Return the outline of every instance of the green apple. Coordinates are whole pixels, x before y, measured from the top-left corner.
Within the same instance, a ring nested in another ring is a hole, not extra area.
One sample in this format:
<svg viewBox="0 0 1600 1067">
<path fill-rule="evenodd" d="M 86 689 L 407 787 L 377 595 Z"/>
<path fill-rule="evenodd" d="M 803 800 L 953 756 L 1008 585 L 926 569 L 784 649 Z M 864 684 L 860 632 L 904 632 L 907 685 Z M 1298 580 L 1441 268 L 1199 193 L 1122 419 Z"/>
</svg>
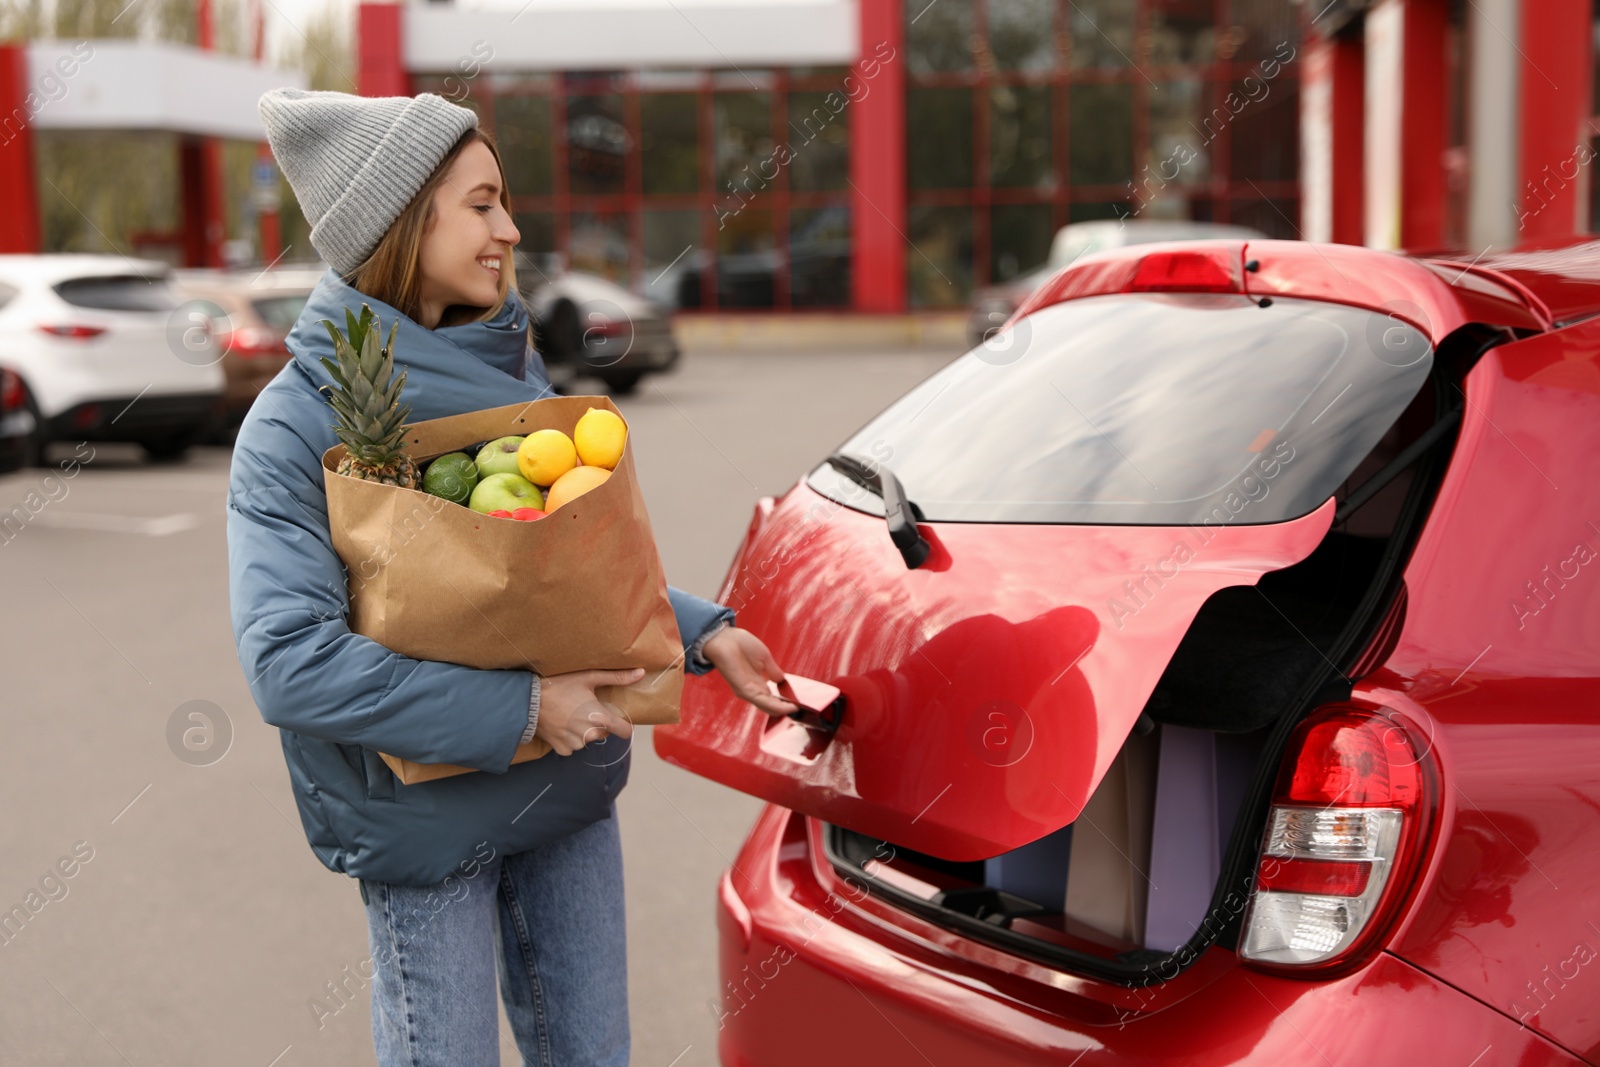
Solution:
<svg viewBox="0 0 1600 1067">
<path fill-rule="evenodd" d="M 479 473 L 472 458 L 463 452 L 455 452 L 440 456 L 429 463 L 424 473 L 422 487 L 425 492 L 451 501 L 458 504 L 465 504 L 479 479 Z"/>
<path fill-rule="evenodd" d="M 521 507 L 543 508 L 544 500 L 539 488 L 519 474 L 504 472 L 485 476 L 472 490 L 468 506 L 476 512 L 483 513 L 498 510 L 512 511 Z"/>
<path fill-rule="evenodd" d="M 491 475 L 502 473 L 520 474 L 517 458 L 518 450 L 524 440 L 523 436 L 514 435 L 502 437 L 489 442 L 477 454 L 475 461 L 480 477 L 485 478 Z"/>
</svg>

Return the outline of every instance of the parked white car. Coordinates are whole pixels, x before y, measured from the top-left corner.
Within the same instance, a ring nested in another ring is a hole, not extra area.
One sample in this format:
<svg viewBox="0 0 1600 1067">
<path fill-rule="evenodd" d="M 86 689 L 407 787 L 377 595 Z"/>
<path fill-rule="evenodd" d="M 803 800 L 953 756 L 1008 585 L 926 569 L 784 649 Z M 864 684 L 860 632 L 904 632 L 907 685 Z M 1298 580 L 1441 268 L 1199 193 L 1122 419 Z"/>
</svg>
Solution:
<svg viewBox="0 0 1600 1067">
<path fill-rule="evenodd" d="M 25 461 L 42 466 L 46 444 L 53 440 L 110 440 L 138 442 L 152 460 L 173 460 L 213 431 L 224 415 L 225 372 L 205 314 L 186 315 L 169 266 L 159 262 L 107 255 L 54 254 L 50 255 L 0 255 L 0 365 L 20 379 L 24 409 L 31 418 Z"/>
</svg>

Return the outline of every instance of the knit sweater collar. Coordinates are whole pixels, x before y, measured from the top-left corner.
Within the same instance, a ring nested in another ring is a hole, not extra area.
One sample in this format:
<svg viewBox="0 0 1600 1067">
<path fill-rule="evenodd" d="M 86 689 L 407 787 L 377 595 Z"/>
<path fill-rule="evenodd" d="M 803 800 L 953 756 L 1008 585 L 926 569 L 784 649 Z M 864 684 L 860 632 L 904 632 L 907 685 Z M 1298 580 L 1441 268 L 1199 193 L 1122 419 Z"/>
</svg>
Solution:
<svg viewBox="0 0 1600 1067">
<path fill-rule="evenodd" d="M 370 306 L 378 318 L 382 336 L 386 339 L 392 323 L 400 322 L 394 345 L 396 367 L 408 371 L 402 402 L 413 409 L 408 421 L 417 421 L 554 395 L 529 342 L 530 315 L 520 296 L 513 293 L 492 319 L 429 330 L 389 305 L 350 287 L 330 268 L 318 282 L 285 342 L 299 367 L 318 388 L 333 381 L 319 359 L 333 356 L 333 343 L 321 321 L 331 318 L 343 332 L 346 308 L 359 315 L 362 304 Z"/>
</svg>

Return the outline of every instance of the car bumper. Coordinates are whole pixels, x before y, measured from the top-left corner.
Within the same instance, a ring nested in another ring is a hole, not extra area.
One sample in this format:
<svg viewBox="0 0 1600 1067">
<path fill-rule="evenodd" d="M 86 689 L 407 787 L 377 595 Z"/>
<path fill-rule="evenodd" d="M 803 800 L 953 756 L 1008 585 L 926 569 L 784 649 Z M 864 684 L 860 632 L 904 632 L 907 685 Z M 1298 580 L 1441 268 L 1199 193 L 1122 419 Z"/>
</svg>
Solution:
<svg viewBox="0 0 1600 1067">
<path fill-rule="evenodd" d="M 202 430 L 219 425 L 225 413 L 225 395 L 219 392 L 176 394 L 148 394 L 106 398 L 81 402 L 45 420 L 48 436 L 53 439 L 111 440 L 124 441 L 158 437 L 187 430 Z"/>
<path fill-rule="evenodd" d="M 1358 1067 L 1405 1063 L 1473 1063 L 1492 1046 L 1496 1062 L 1575 1064 L 1582 1062 L 1518 1024 L 1386 953 L 1347 977 L 1318 982 L 1279 978 L 1240 966 L 1226 949 L 1213 949 L 1176 979 L 1141 990 L 1113 987 L 988 949 L 909 916 L 890 917 L 881 902 L 864 900 L 807 856 L 805 821 L 770 807 L 757 824 L 733 869 L 724 875 L 719 890 L 721 997 L 713 1006 L 723 1067 L 880 1066 L 885 1064 L 960 1063 L 967 1067 L 1174 1062 L 1196 1065 L 1348 1064 Z"/>
</svg>

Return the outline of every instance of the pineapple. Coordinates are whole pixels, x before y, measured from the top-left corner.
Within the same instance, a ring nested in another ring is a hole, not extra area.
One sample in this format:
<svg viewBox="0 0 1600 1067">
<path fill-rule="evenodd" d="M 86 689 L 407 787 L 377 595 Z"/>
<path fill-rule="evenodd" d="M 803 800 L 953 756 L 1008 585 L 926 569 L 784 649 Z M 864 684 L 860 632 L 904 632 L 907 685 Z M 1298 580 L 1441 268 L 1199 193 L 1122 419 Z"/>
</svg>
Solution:
<svg viewBox="0 0 1600 1067">
<path fill-rule="evenodd" d="M 404 369 L 393 379 L 393 343 L 399 320 L 391 327 L 387 344 L 380 345 L 381 327 L 370 306 L 363 304 L 359 318 L 346 309 L 346 333 L 342 336 L 332 320 L 322 320 L 334 342 L 337 363 L 323 356 L 321 360 L 336 384 L 318 388 L 327 391 L 338 421 L 331 426 L 348 451 L 336 472 L 364 480 L 406 488 L 419 488 L 421 480 L 417 467 L 402 447 L 407 426 L 402 423 L 411 410 L 398 404 L 407 377 Z"/>
</svg>

